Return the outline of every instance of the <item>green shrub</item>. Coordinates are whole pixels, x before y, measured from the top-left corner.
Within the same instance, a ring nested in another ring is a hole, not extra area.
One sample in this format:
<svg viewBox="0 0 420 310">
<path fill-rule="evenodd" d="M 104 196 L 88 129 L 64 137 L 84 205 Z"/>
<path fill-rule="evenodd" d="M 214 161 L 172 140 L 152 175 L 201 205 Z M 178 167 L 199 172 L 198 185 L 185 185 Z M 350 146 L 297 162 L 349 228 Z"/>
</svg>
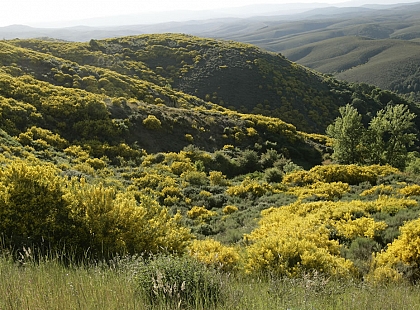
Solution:
<svg viewBox="0 0 420 310">
<path fill-rule="evenodd" d="M 136 278 L 138 285 L 140 294 L 153 306 L 163 307 L 165 309 L 186 309 L 190 307 L 197 309 L 208 309 L 217 304 L 223 302 L 223 285 L 221 277 L 216 271 L 209 269 L 202 263 L 193 258 L 188 257 L 158 256 L 149 261 L 144 263 L 138 271 Z"/>
<path fill-rule="evenodd" d="M 268 168 L 270 169 L 266 169 L 265 174 L 265 176 L 264 176 L 267 182 L 272 183 L 279 183 L 282 181 L 284 174 L 282 171 L 276 168 Z"/>
</svg>

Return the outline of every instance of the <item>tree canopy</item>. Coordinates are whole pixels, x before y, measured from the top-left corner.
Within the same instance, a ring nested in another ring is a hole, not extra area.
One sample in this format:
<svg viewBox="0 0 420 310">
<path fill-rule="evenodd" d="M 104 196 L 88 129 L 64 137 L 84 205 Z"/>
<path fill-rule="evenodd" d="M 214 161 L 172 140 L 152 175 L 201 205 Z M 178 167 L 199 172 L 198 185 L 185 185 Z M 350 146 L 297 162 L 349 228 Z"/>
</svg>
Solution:
<svg viewBox="0 0 420 310">
<path fill-rule="evenodd" d="M 341 116 L 336 119 L 334 123 L 328 126 L 326 131 L 327 135 L 333 139 L 333 159 L 344 164 L 388 164 L 401 169 L 404 168 L 407 160 L 408 148 L 413 145 L 416 138 L 414 131 L 414 122 L 415 114 L 410 112 L 407 106 L 400 104 L 394 105 L 390 103 L 383 109 L 379 111 L 371 120 L 367 128 L 363 127 L 362 117 L 355 108 L 349 104 L 339 109 Z"/>
</svg>

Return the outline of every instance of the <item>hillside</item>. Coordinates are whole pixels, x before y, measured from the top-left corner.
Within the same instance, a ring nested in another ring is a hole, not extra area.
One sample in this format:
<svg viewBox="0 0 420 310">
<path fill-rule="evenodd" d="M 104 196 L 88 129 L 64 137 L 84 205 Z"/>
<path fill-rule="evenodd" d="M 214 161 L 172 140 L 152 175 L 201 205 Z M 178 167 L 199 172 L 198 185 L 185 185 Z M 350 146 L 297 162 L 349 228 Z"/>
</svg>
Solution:
<svg viewBox="0 0 420 310">
<path fill-rule="evenodd" d="M 32 57 L 43 59 L 43 63 L 48 62 L 49 72 L 38 70 L 31 61 L 14 61 L 22 67 L 23 72 L 33 72 L 37 78 L 57 85 L 85 89 L 110 96 L 121 96 L 148 102 L 162 103 L 174 107 L 187 107 L 201 105 L 193 100 L 199 99 L 242 113 L 250 113 L 276 117 L 294 125 L 299 130 L 309 132 L 324 133 L 327 124 L 331 123 L 337 115 L 338 107 L 350 102 L 356 97 L 361 100 L 358 107 L 362 114 L 374 113 L 391 101 L 409 104 L 406 100 L 369 86 L 360 86 L 339 82 L 291 62 L 279 54 L 266 52 L 254 46 L 228 41 L 218 41 L 179 34 L 164 34 L 160 35 L 146 35 L 103 40 L 92 40 L 88 43 L 55 42 L 36 40 L 14 40 L 4 44 L 6 50 L 20 47 Z M 172 98 L 178 93 L 184 100 Z M 156 94 L 150 94 L 149 88 L 155 89 Z M 411 103 L 412 110 L 418 109 Z M 50 59 L 56 59 L 52 65 Z M 62 66 L 63 60 L 68 65 Z M 89 86 L 89 81 L 96 85 Z"/>
<path fill-rule="evenodd" d="M 395 6 L 388 8 L 324 8 L 311 11 L 295 16 L 293 20 L 286 20 L 279 18 L 256 18 L 244 22 L 242 28 L 238 21 L 227 24 L 220 24 L 212 29 L 213 37 L 230 39 L 257 45 L 271 51 L 279 52 L 291 60 L 320 72 L 331 74 L 340 79 L 352 82 L 365 83 L 375 85 L 381 88 L 399 92 L 420 101 L 419 90 L 416 82 L 419 76 L 420 34 L 420 3 Z M 210 35 L 204 31 L 199 35 Z"/>
<path fill-rule="evenodd" d="M 125 265 L 132 281 L 140 281 L 134 268 L 147 268 L 160 259 L 168 259 L 184 271 L 192 270 L 195 279 L 196 268 L 184 268 L 182 260 L 191 260 L 200 268 L 228 276 L 243 275 L 252 281 L 264 275 L 276 279 L 304 277 L 322 272 L 322 276 L 368 282 L 403 280 L 413 283 L 418 282 L 419 186 L 420 157 L 414 142 L 418 135 L 419 113 L 417 104 L 374 86 L 342 82 L 303 67 L 278 54 L 266 52 L 252 45 L 173 34 L 137 36 L 77 43 L 48 40 L 16 40 L 0 42 L 0 233 L 2 240 L 0 259 L 19 264 L 23 270 L 43 260 L 72 268 L 86 262 L 117 272 Z M 369 156 L 363 165 L 339 164 L 336 150 L 342 135 L 360 140 L 346 146 Z M 341 131 L 339 118 L 328 137 L 320 133 L 345 109 L 350 110 L 350 104 L 361 112 Z M 387 164 L 396 162 L 402 171 Z"/>
<path fill-rule="evenodd" d="M 17 25 L 1 28 L 0 32 L 6 38 L 48 37 L 76 41 L 87 41 L 93 38 L 115 37 L 148 33 L 185 33 L 194 35 L 249 43 L 270 51 L 282 54 L 288 59 L 320 72 L 351 82 L 365 83 L 402 94 L 416 101 L 420 101 L 418 85 L 419 69 L 418 65 L 420 24 L 420 4 L 402 4 L 393 5 L 368 5 L 361 7 L 323 7 L 295 14 L 268 16 L 257 16 L 245 18 L 225 18 L 142 25 L 132 25 L 109 27 L 78 27 L 58 29 L 40 29 Z M 206 84 L 201 83 L 197 88 L 188 81 L 183 81 L 181 89 L 190 92 L 195 92 L 195 88 L 201 91 Z M 224 94 L 224 98 L 217 98 L 218 103 L 222 100 L 237 109 L 240 105 L 230 103 L 233 100 Z M 320 130 L 311 123 L 299 129 Z M 194 72 L 193 79 L 203 79 L 201 70 Z M 206 89 L 205 95 L 211 95 L 215 92 L 220 95 L 218 90 Z M 251 105 L 245 100 L 250 97 L 245 97 L 243 107 L 250 111 Z M 260 90 L 253 90 L 256 96 L 250 99 L 260 98 Z M 269 104 L 278 99 L 275 95 L 270 95 Z M 223 62 L 218 61 L 211 65 L 226 66 Z M 238 82 L 243 81 L 239 73 Z M 279 113 L 274 112 L 275 116 L 280 117 Z M 242 99 L 240 95 L 234 98 Z M 229 79 L 237 75 L 233 74 Z"/>
</svg>

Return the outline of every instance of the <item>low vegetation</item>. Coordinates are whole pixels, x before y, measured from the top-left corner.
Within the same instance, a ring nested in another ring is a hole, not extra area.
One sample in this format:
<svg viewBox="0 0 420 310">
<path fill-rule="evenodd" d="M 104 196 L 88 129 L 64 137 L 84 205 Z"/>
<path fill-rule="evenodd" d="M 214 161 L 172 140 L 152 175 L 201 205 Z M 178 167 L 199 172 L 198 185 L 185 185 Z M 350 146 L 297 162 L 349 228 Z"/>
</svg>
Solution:
<svg viewBox="0 0 420 310">
<path fill-rule="evenodd" d="M 332 121 L 328 136 L 298 131 L 295 126 L 273 117 L 240 113 L 204 101 L 197 97 L 127 75 L 137 85 L 143 85 L 144 97 L 116 97 L 101 90 L 64 85 L 38 80 L 35 73 L 12 75 L 6 71 L 20 66 L 13 65 L 0 74 L 1 131 L 0 214 L 1 249 L 0 256 L 1 308 L 52 306 L 58 300 L 82 308 L 111 308 L 123 305 L 127 308 L 187 308 L 197 309 L 248 308 L 299 307 L 346 308 L 356 297 L 361 306 L 377 308 L 384 305 L 382 299 L 368 300 L 364 291 L 405 295 L 408 305 L 415 305 L 419 297 L 414 289 L 419 279 L 418 253 L 419 181 L 420 160 L 415 148 L 416 114 L 406 105 L 391 102 L 372 119 L 366 130 L 362 118 L 349 105 L 340 109 L 341 118 Z M 348 124 L 348 118 L 353 119 L 360 130 L 368 132 L 375 126 L 380 161 L 354 162 L 343 156 L 342 124 Z M 101 43 L 90 42 L 90 49 L 101 49 Z M 167 98 L 171 98 L 180 105 L 168 107 Z M 25 284 L 23 291 L 16 289 L 18 282 Z M 87 65 L 88 70 L 109 70 Z M 398 306 L 400 302 L 395 299 L 387 305 Z M 127 90 L 115 87 L 111 92 Z M 390 124 L 399 124 L 396 131 Z"/>
</svg>

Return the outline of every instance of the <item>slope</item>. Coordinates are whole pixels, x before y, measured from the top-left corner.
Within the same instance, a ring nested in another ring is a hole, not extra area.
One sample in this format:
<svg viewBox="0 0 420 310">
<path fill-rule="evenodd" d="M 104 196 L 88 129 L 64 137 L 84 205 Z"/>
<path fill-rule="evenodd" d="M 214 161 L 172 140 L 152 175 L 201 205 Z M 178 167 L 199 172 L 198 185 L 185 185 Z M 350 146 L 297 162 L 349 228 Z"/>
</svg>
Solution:
<svg viewBox="0 0 420 310">
<path fill-rule="evenodd" d="M 373 94 L 374 87 L 359 87 L 347 83 L 339 82 L 289 61 L 281 55 L 264 51 L 252 45 L 228 41 L 220 41 L 177 34 L 161 34 L 159 35 L 147 35 L 101 40 L 92 40 L 88 43 L 53 42 L 38 40 L 12 40 L 10 44 L 42 53 L 43 57 L 58 57 L 74 65 L 71 71 L 68 66 L 56 65 L 54 74 L 40 74 L 35 71 L 38 78 L 63 86 L 87 89 L 83 80 L 89 79 L 93 86 L 90 91 L 111 96 L 122 96 L 153 103 L 160 103 L 175 107 L 193 107 L 208 102 L 243 113 L 260 114 L 279 118 L 294 125 L 300 131 L 323 133 L 327 125 L 333 121 L 338 113 L 338 108 L 358 98 L 363 103 L 358 106 L 362 114 L 374 113 L 388 103 L 391 99 L 396 103 L 409 103 L 403 99 L 391 94 L 381 95 L 382 91 L 377 89 Z M 86 74 L 82 77 L 79 72 L 74 72 L 76 67 L 95 71 L 95 74 Z M 58 82 L 64 78 L 68 80 L 68 84 Z M 183 100 L 173 98 L 178 94 Z M 141 95 L 137 91 L 141 85 Z M 25 72 L 31 71 L 28 66 Z M 202 99 L 201 103 L 195 100 Z"/>
</svg>

